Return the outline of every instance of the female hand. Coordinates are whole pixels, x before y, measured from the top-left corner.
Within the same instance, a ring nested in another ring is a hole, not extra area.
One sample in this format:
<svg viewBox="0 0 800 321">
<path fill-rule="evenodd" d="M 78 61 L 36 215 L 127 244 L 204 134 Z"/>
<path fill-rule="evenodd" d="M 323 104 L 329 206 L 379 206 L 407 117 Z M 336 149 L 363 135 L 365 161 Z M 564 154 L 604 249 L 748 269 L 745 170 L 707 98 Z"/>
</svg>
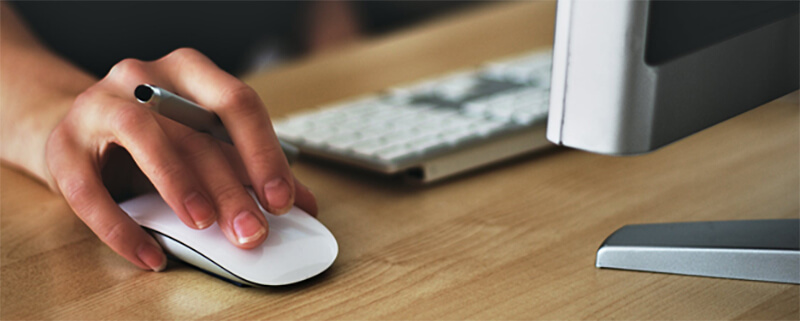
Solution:
<svg viewBox="0 0 800 321">
<path fill-rule="evenodd" d="M 164 268 L 166 259 L 158 243 L 119 208 L 104 184 L 101 171 L 108 173 L 125 170 L 106 163 L 118 148 L 124 148 L 141 171 L 183 222 L 192 229 L 206 229 L 215 222 L 232 244 L 245 249 L 252 248 L 262 243 L 268 235 L 268 225 L 255 202 L 246 191 L 245 186 L 251 185 L 263 207 L 275 214 L 285 213 L 295 204 L 313 215 L 317 212 L 315 197 L 293 177 L 273 130 L 266 110 L 256 92 L 234 77 L 221 70 L 202 54 L 192 49 L 183 48 L 174 51 L 161 59 L 150 62 L 128 59 L 121 61 L 112 68 L 108 75 L 78 96 L 67 114 L 51 133 L 46 145 L 46 160 L 50 173 L 71 207 L 99 238 L 116 252 L 141 268 L 159 270 Z M 159 86 L 195 102 L 219 115 L 234 143 L 234 147 L 154 113 L 134 99 L 133 91 L 136 86 L 145 83 Z"/>
</svg>

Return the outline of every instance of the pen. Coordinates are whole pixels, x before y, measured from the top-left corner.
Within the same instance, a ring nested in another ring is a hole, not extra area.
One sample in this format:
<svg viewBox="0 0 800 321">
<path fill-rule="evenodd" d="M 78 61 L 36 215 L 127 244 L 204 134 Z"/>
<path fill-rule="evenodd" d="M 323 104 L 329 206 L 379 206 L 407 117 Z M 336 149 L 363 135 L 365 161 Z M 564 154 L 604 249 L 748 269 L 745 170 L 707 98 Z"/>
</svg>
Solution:
<svg viewBox="0 0 800 321">
<path fill-rule="evenodd" d="M 166 117 L 200 132 L 208 133 L 213 137 L 221 141 L 231 144 L 233 143 L 228 133 L 219 117 L 213 112 L 202 107 L 191 101 L 170 92 L 162 88 L 148 84 L 141 84 L 135 88 L 134 95 L 140 103 L 148 105 L 154 111 Z M 279 140 L 282 149 L 290 164 L 298 157 L 299 153 L 297 148 L 289 144 Z"/>
</svg>

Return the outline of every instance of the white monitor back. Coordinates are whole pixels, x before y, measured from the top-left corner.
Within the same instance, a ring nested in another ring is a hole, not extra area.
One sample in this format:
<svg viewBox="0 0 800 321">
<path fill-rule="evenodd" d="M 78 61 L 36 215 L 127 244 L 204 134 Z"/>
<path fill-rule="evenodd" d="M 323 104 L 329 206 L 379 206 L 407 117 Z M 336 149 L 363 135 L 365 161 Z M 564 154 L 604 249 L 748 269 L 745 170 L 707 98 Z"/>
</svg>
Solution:
<svg viewBox="0 0 800 321">
<path fill-rule="evenodd" d="M 550 104 L 547 137 L 554 143 L 601 154 L 626 155 L 646 153 L 798 89 L 799 59 L 797 2 L 787 2 L 767 8 L 755 18 L 757 25 L 731 25 L 748 19 L 728 15 L 727 30 L 737 31 L 733 36 L 723 34 L 682 54 L 663 57 L 648 56 L 648 35 L 649 22 L 659 18 L 652 1 L 627 0 L 623 1 L 559 0 L 557 9 Z M 661 18 L 661 32 L 669 35 L 672 22 L 680 29 L 681 20 Z M 706 31 L 716 33 L 714 15 L 710 15 Z M 686 6 L 692 2 L 675 3 Z M 670 43 L 659 47 L 669 49 Z M 770 14 L 768 21 L 761 19 Z M 664 7 L 672 4 L 655 4 Z"/>
</svg>

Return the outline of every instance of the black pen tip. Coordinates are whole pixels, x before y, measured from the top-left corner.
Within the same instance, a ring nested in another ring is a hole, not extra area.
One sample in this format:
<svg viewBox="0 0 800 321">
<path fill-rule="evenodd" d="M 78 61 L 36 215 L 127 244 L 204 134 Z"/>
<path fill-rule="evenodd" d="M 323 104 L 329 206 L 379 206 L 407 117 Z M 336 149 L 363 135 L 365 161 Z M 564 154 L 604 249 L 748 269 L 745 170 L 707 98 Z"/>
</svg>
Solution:
<svg viewBox="0 0 800 321">
<path fill-rule="evenodd" d="M 137 100 L 142 103 L 146 103 L 149 102 L 152 97 L 154 93 L 153 89 L 150 86 L 142 84 L 144 85 L 140 85 L 135 88 L 134 94 Z"/>
</svg>

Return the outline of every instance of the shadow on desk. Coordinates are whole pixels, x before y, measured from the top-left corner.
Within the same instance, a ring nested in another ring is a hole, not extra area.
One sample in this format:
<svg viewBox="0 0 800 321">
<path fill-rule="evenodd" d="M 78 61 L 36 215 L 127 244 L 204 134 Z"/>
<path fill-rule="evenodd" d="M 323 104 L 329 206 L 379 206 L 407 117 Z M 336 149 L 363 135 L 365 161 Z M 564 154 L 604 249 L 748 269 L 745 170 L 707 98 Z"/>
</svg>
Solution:
<svg viewBox="0 0 800 321">
<path fill-rule="evenodd" d="M 309 279 L 297 283 L 280 286 L 256 287 L 235 283 L 225 278 L 216 275 L 212 273 L 192 266 L 170 256 L 168 269 L 161 273 L 186 273 L 184 272 L 194 273 L 199 272 L 205 274 L 210 278 L 214 278 L 226 285 L 234 285 L 244 289 L 248 289 L 256 291 L 262 291 L 271 294 L 280 294 L 284 295 L 303 291 L 317 286 L 321 286 L 335 277 L 337 268 L 335 264 L 323 272 Z"/>
</svg>

